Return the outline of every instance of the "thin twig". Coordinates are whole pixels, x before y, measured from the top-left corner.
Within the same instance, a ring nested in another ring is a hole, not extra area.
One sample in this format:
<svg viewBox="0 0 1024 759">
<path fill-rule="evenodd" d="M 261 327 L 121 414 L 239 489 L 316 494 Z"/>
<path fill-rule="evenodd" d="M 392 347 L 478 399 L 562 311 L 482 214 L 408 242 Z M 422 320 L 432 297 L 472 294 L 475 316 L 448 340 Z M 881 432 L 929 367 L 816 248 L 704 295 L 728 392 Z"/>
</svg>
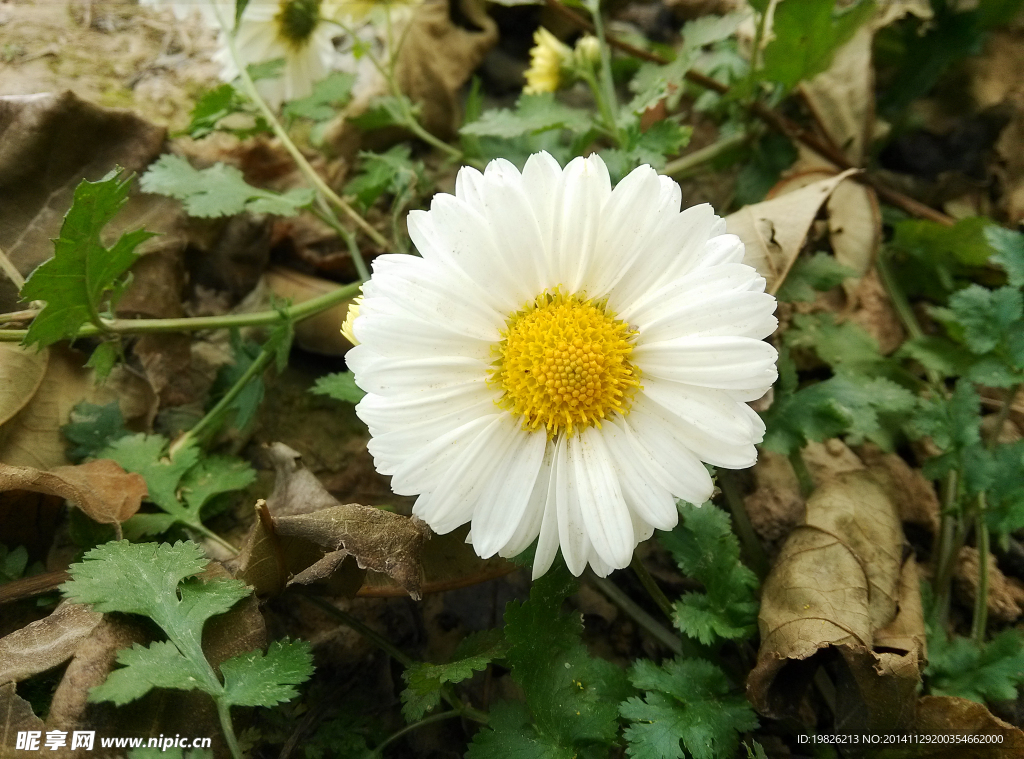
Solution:
<svg viewBox="0 0 1024 759">
<path fill-rule="evenodd" d="M 668 162 L 662 170 L 661 174 L 678 179 L 688 176 L 698 168 L 743 143 L 748 139 L 747 134 L 737 133 L 722 138 L 711 144 Z"/>
<path fill-rule="evenodd" d="M 4 251 L 0 248 L 0 268 L 10 281 L 15 285 L 19 292 L 22 288 L 25 282 L 24 278 L 8 257 Z"/>
<path fill-rule="evenodd" d="M 589 581 L 603 594 L 653 637 L 675 654 L 683 654 L 682 640 L 666 628 L 643 609 L 613 583 L 606 578 L 591 576 Z"/>
<path fill-rule="evenodd" d="M 748 563 L 759 579 L 764 580 L 769 571 L 769 561 L 764 549 L 753 528 L 748 516 L 740 490 L 733 471 L 720 468 L 718 472 L 718 483 L 722 490 L 727 505 L 732 516 L 732 520 Z"/>
<path fill-rule="evenodd" d="M 630 565 L 645 589 L 651 598 L 657 605 L 668 619 L 672 620 L 674 613 L 674 609 L 672 604 L 651 575 L 637 553 L 634 553 Z"/>
</svg>

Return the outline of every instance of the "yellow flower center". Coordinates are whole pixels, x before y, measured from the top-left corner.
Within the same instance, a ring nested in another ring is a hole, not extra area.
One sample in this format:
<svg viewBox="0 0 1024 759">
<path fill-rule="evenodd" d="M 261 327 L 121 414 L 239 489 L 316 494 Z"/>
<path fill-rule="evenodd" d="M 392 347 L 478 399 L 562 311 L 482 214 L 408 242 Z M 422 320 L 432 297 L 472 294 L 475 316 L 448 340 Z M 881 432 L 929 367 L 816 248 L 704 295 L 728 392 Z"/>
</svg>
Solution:
<svg viewBox="0 0 1024 759">
<path fill-rule="evenodd" d="M 283 42 L 294 48 L 302 48 L 307 42 L 320 21 L 320 0 L 281 0 L 276 18 L 278 35 Z"/>
<path fill-rule="evenodd" d="M 490 380 L 505 392 L 498 404 L 523 418 L 524 429 L 536 430 L 543 426 L 550 437 L 564 430 L 570 434 L 593 425 L 615 413 L 626 414 L 633 394 L 639 386 L 639 370 L 628 361 L 636 331 L 605 308 L 605 302 L 594 302 L 581 295 L 565 295 L 556 289 L 542 294 L 507 319 L 507 327 L 495 349 L 498 355 Z"/>
</svg>

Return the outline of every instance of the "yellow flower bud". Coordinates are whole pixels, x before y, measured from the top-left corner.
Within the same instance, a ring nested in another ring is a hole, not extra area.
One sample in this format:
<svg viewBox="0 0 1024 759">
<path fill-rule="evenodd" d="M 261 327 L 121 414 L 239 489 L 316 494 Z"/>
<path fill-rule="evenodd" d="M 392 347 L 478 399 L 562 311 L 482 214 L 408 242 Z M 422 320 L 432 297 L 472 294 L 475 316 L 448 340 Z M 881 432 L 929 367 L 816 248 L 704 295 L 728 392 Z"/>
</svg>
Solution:
<svg viewBox="0 0 1024 759">
<path fill-rule="evenodd" d="M 546 92 L 555 92 L 559 87 L 561 70 L 572 64 L 573 51 L 542 26 L 534 34 L 535 46 L 530 50 L 531 64 L 525 75 L 527 86 L 523 89 L 524 94 L 538 94 Z"/>
</svg>

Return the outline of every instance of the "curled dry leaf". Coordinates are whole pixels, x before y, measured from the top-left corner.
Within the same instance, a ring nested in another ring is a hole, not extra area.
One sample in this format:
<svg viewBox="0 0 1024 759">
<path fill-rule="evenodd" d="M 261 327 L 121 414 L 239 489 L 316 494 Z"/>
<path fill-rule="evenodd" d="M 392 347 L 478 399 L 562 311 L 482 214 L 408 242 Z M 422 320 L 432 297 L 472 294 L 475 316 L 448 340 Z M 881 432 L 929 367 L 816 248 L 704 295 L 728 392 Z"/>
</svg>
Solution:
<svg viewBox="0 0 1024 759">
<path fill-rule="evenodd" d="M 431 132 L 445 139 L 454 135 L 461 121 L 461 89 L 498 38 L 497 24 L 487 13 L 481 0 L 451 0 L 458 4 L 458 12 L 472 25 L 468 28 L 454 24 L 449 1 L 445 0 L 420 4 L 409 26 L 406 39 L 400 50 L 396 67 L 396 78 L 402 91 L 414 102 L 421 105 L 420 122 Z"/>
<path fill-rule="evenodd" d="M 987 593 L 988 615 L 994 620 L 1005 623 L 1015 623 L 1024 613 L 1024 586 L 1018 581 L 1005 575 L 998 567 L 995 556 L 990 554 L 988 558 L 988 589 Z M 979 571 L 980 563 L 977 548 L 966 546 L 960 550 L 954 572 L 954 588 L 961 601 L 969 607 L 974 605 L 979 584 Z"/>
<path fill-rule="evenodd" d="M 24 731 L 40 731 L 44 729 L 43 721 L 35 715 L 29 702 L 17 695 L 15 683 L 11 682 L 0 686 L 0 759 L 12 759 L 25 755 L 25 751 L 17 751 L 16 746 L 18 733 Z"/>
<path fill-rule="evenodd" d="M 17 682 L 45 671 L 61 664 L 74 656 L 82 641 L 87 638 L 101 621 L 103 615 L 86 606 L 62 601 L 51 614 L 7 635 L 0 640 L 0 683 Z"/>
<path fill-rule="evenodd" d="M 791 533 L 763 588 L 759 624 L 762 642 L 757 664 L 747 681 L 748 695 L 758 712 L 776 718 L 798 716 L 804 692 L 819 663 L 838 658 L 845 666 L 838 668 L 836 731 L 845 732 L 886 732 L 906 729 L 913 721 L 915 692 L 924 655 L 924 630 L 914 561 L 903 557 L 903 538 L 895 506 L 888 492 L 870 472 L 856 471 L 840 474 L 820 486 L 808 500 L 806 522 Z"/>
<path fill-rule="evenodd" d="M 1024 755 L 1024 732 L 1010 724 L 992 715 L 984 705 L 969 700 L 952 697 L 924 696 L 917 703 L 913 731 L 924 736 L 998 736 L 998 740 L 987 740 L 974 743 L 968 740 L 954 738 L 947 742 L 939 738 L 934 743 L 883 748 L 876 753 L 877 759 L 1018 759 Z"/>
<path fill-rule="evenodd" d="M 811 226 L 821 207 L 841 182 L 857 170 L 851 170 L 819 180 L 788 193 L 775 196 L 768 200 L 742 208 L 725 219 L 728 231 L 739 236 L 746 246 L 744 262 L 755 268 L 767 281 L 767 291 L 776 293 L 800 252 Z"/>
<path fill-rule="evenodd" d="M 375 571 L 388 576 L 415 598 L 419 598 L 421 581 L 420 556 L 424 543 L 431 535 L 423 521 L 360 504 L 342 504 L 325 490 L 315 476 L 299 465 L 297 453 L 283 444 L 274 444 L 268 451 L 277 471 L 275 487 L 268 504 L 257 504 L 257 518 L 239 558 L 237 576 L 254 586 L 260 595 L 279 592 L 288 585 L 336 581 L 328 592 L 353 594 L 362 582 L 362 574 L 338 574 L 344 567 L 346 557 L 352 556 L 358 569 Z"/>
<path fill-rule="evenodd" d="M 351 300 L 347 300 L 337 306 L 295 324 L 295 343 L 305 350 L 329 356 L 342 356 L 353 346 L 341 334 L 341 328 L 344 323 Z M 333 282 L 279 267 L 273 267 L 264 274 L 264 280 L 268 288 L 275 296 L 299 303 L 324 295 L 341 287 Z"/>
<path fill-rule="evenodd" d="M 49 352 L 25 348 L 13 343 L 0 343 L 0 384 L 5 390 L 0 396 L 0 426 L 4 425 L 30 402 L 43 380 L 48 362 Z"/>
<path fill-rule="evenodd" d="M 112 460 L 102 459 L 75 466 L 58 467 L 50 471 L 42 471 L 28 467 L 18 467 L 0 464 L 0 493 L 12 490 L 25 490 L 62 497 L 76 505 L 91 518 L 99 523 L 114 524 L 124 522 L 137 512 L 147 492 L 146 480 L 140 475 L 126 472 Z"/>
</svg>

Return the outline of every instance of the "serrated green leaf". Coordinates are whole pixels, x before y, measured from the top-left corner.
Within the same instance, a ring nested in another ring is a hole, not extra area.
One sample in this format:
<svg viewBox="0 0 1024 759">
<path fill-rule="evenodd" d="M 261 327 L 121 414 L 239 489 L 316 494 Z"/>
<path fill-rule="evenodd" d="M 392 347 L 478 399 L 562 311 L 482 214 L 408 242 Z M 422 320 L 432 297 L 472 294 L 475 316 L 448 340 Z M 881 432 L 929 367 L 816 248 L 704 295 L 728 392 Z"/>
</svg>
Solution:
<svg viewBox="0 0 1024 759">
<path fill-rule="evenodd" d="M 287 118 L 304 118 L 316 121 L 323 121 L 333 118 L 341 107 L 350 100 L 352 87 L 356 78 L 354 74 L 347 72 L 335 71 L 315 83 L 312 92 L 309 96 L 287 102 L 283 107 L 282 112 Z"/>
<path fill-rule="evenodd" d="M 685 634 L 707 645 L 718 639 L 745 639 L 755 633 L 758 607 L 756 598 L 757 580 L 753 572 L 741 563 L 739 543 L 731 529 L 729 516 L 725 512 L 709 503 L 699 507 L 681 501 L 678 506 L 682 519 L 671 532 L 659 533 L 660 541 L 671 553 L 684 574 L 701 582 L 705 587 L 705 593 L 690 592 L 683 595 L 675 605 L 674 624 Z"/>
<path fill-rule="evenodd" d="M 636 759 L 683 759 L 683 747 L 696 759 L 711 759 L 733 755 L 739 743 L 739 734 L 753 729 L 759 724 L 750 705 L 742 695 L 730 694 L 728 680 L 719 668 L 704 660 L 677 658 L 660 667 L 648 660 L 638 661 L 630 671 L 630 680 L 634 686 L 647 692 L 644 698 L 634 697 L 621 703 L 619 713 L 632 723 L 623 733 L 628 743 L 627 754 Z"/>
<path fill-rule="evenodd" d="M 924 673 L 933 694 L 964 698 L 983 703 L 987 701 L 1015 700 L 1018 696 L 1017 687 L 1024 682 L 1024 638 L 1018 630 L 1010 629 L 999 634 L 983 645 L 967 638 L 955 637 L 950 641 L 941 631 L 928 636 L 929 660 Z"/>
<path fill-rule="evenodd" d="M 364 208 L 369 207 L 385 192 L 395 195 L 402 193 L 423 180 L 423 166 L 421 162 L 411 160 L 411 150 L 408 145 L 400 144 L 383 153 L 360 152 L 360 171 L 345 187 L 346 194 L 355 195 Z"/>
<path fill-rule="evenodd" d="M 198 513 L 209 500 L 219 494 L 243 489 L 256 480 L 256 472 L 248 463 L 235 457 L 215 455 L 202 458 L 198 463 L 187 471 L 180 481 L 181 493 L 188 507 Z"/>
<path fill-rule="evenodd" d="M 763 70 L 759 73 L 766 79 L 790 88 L 802 80 L 811 78 L 827 69 L 831 63 L 835 51 L 853 36 L 859 26 L 870 18 L 875 7 L 872 2 L 863 0 L 840 14 L 834 14 L 832 2 L 802 2 L 798 0 L 783 0 L 775 9 L 772 31 L 774 38 L 765 49 Z"/>
<path fill-rule="evenodd" d="M 460 129 L 460 133 L 466 135 L 512 138 L 527 134 L 535 134 L 554 129 L 565 129 L 578 133 L 586 132 L 594 127 L 591 113 L 583 109 L 573 108 L 556 101 L 552 93 L 520 96 L 514 111 L 507 109 L 492 109 L 484 112 L 480 119 L 465 125 Z"/>
<path fill-rule="evenodd" d="M 992 462 L 991 477 L 986 494 L 988 507 L 985 514 L 989 526 L 994 532 L 1005 535 L 1016 531 L 1024 527 L 1024 478 L 1020 477 L 1024 469 L 1024 441 L 1017 441 L 1013 443 L 995 445 L 992 450 Z"/>
<path fill-rule="evenodd" d="M 235 384 L 239 382 L 262 352 L 263 348 L 255 342 L 242 340 L 236 331 L 231 331 L 231 344 L 234 363 L 220 367 L 211 390 L 211 399 L 217 400 L 228 392 Z M 256 376 L 251 379 L 234 398 L 227 408 L 235 413 L 232 423 L 236 429 L 245 430 L 256 416 L 265 393 L 265 386 L 262 376 Z"/>
<path fill-rule="evenodd" d="M 850 321 L 836 324 L 834 314 L 826 312 L 812 314 L 794 314 L 792 325 L 784 334 L 785 343 L 791 349 L 809 349 L 814 351 L 822 361 L 834 368 L 843 367 L 867 375 L 876 375 L 887 370 L 887 360 L 880 354 L 878 342 L 862 327 Z"/>
<path fill-rule="evenodd" d="M 260 651 L 253 651 L 227 660 L 220 667 L 224 680 L 224 699 L 229 705 L 270 707 L 290 700 L 298 694 L 296 686 L 308 680 L 313 671 L 312 655 L 309 643 L 301 640 L 295 641 L 273 641 L 265 655 Z"/>
<path fill-rule="evenodd" d="M 490 711 L 488 726 L 477 732 L 466 754 L 466 759 L 576 759 L 579 753 L 571 746 L 559 745 L 548 737 L 538 733 L 530 723 L 530 715 L 525 705 L 504 701 L 495 704 Z"/>
<path fill-rule="evenodd" d="M 909 339 L 902 344 L 895 356 L 900 357 L 909 357 L 918 362 L 927 369 L 933 370 L 944 377 L 960 376 L 969 370 L 975 359 L 970 351 L 945 337 L 933 336 L 917 336 Z"/>
<path fill-rule="evenodd" d="M 247 98 L 233 85 L 228 82 L 203 94 L 199 99 L 191 112 L 190 123 L 182 132 L 195 139 L 200 139 L 216 131 L 223 131 L 234 135 L 240 139 L 245 139 L 261 133 L 273 133 L 263 116 Z M 235 114 L 242 114 L 252 120 L 251 126 L 241 127 L 222 123 L 226 118 Z"/>
<path fill-rule="evenodd" d="M 1024 323 L 1020 322 L 1024 314 L 1024 294 L 1012 287 L 1005 287 L 992 291 L 978 285 L 972 285 L 955 293 L 949 300 L 949 309 L 933 309 L 933 314 L 949 326 L 956 326 L 969 350 L 979 355 L 993 351 L 1012 332 L 1024 329 Z"/>
<path fill-rule="evenodd" d="M 81 326 L 103 312 L 112 310 L 117 298 L 119 281 L 139 256 L 135 251 L 138 245 L 154 235 L 143 230 L 123 234 L 112 247 L 106 248 L 101 241 L 101 231 L 126 203 L 132 177 L 112 172 L 98 182 L 83 181 L 76 187 L 73 203 L 66 215 L 54 248 L 54 257 L 46 261 L 33 271 L 21 290 L 22 300 L 46 300 L 46 305 L 34 319 L 22 344 L 44 347 L 65 338 L 73 338 Z"/>
<path fill-rule="evenodd" d="M 154 688 L 189 690 L 197 689 L 211 692 L 202 674 L 193 663 L 186 659 L 174 644 L 165 641 L 154 643 L 147 647 L 137 643 L 131 648 L 121 650 L 116 659 L 122 667 L 111 672 L 104 683 L 89 690 L 88 700 L 93 703 L 108 701 L 121 706 L 142 697 Z"/>
<path fill-rule="evenodd" d="M 826 291 L 841 284 L 843 280 L 857 274 L 852 269 L 839 263 L 834 256 L 819 251 L 811 256 L 798 258 L 785 280 L 778 293 L 778 299 L 789 302 L 809 302 L 814 300 L 816 291 Z"/>
<path fill-rule="evenodd" d="M 130 434 L 124 425 L 124 419 L 118 402 L 114 401 L 105 405 L 98 405 L 83 401 L 75 406 L 70 415 L 70 422 L 61 428 L 61 432 L 68 441 L 74 445 L 67 450 L 68 458 L 76 462 L 96 454 L 115 440 Z"/>
<path fill-rule="evenodd" d="M 94 369 L 97 382 L 103 382 L 109 375 L 121 354 L 119 340 L 108 340 L 100 343 L 94 350 L 86 364 L 86 366 Z"/>
<path fill-rule="evenodd" d="M 440 703 L 440 693 L 445 682 L 457 683 L 472 677 L 475 672 L 484 670 L 490 662 L 503 655 L 505 648 L 504 640 L 500 630 L 489 630 L 470 635 L 461 642 L 453 654 L 451 662 L 446 664 L 417 663 L 407 668 L 402 675 L 408 687 L 402 692 L 403 714 L 407 722 L 416 722 Z"/>
<path fill-rule="evenodd" d="M 355 125 L 366 132 L 391 126 L 403 126 L 406 122 L 406 111 L 416 114 L 420 108 L 404 96 L 400 99 L 390 95 L 376 98 L 372 101 L 365 112 L 348 120 Z"/>
<path fill-rule="evenodd" d="M 353 372 L 348 371 L 323 376 L 319 378 L 311 391 L 317 394 L 325 395 L 344 402 L 356 404 L 367 394 L 355 384 Z"/>
<path fill-rule="evenodd" d="M 222 163 L 200 170 L 194 168 L 182 157 L 165 154 L 142 176 L 140 182 L 143 192 L 166 195 L 182 201 L 188 214 L 195 217 L 206 218 L 234 215 L 245 211 L 286 216 L 293 216 L 314 201 L 315 193 L 309 188 L 296 188 L 283 193 L 277 193 L 257 188 L 246 183 L 240 170 Z"/>
<path fill-rule="evenodd" d="M 196 464 L 199 458 L 199 450 L 194 446 L 187 446 L 176 451 L 173 457 L 167 457 L 168 441 L 161 436 L 140 434 L 120 438 L 99 452 L 96 457 L 112 459 L 128 472 L 140 474 L 146 481 L 149 492 L 148 499 L 169 513 L 176 514 L 182 510 L 177 495 L 178 485 L 185 473 Z"/>
<path fill-rule="evenodd" d="M 1013 287 L 1018 288 L 1024 287 L 1024 233 L 992 225 L 985 228 L 984 232 L 986 240 L 995 252 L 991 257 L 992 260 L 1002 266 L 1007 273 L 1008 284 Z"/>
</svg>

